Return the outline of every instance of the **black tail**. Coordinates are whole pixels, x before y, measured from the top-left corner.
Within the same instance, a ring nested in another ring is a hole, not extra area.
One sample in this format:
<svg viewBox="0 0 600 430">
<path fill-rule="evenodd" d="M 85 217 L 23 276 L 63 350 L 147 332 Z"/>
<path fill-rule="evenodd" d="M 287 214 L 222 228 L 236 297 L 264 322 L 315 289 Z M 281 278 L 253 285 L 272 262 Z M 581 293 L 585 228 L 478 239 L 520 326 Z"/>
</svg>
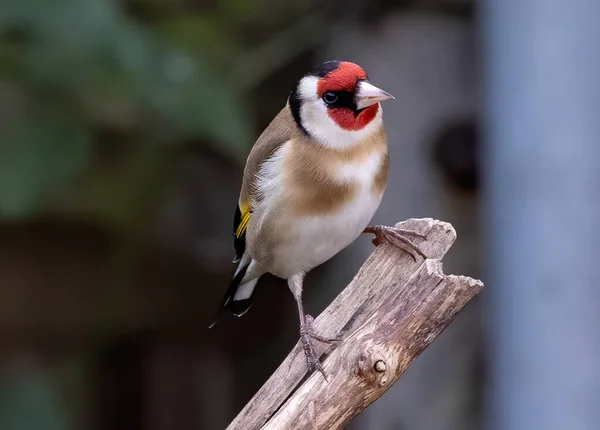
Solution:
<svg viewBox="0 0 600 430">
<path fill-rule="evenodd" d="M 221 306 L 215 319 L 208 328 L 212 328 L 217 323 L 225 309 L 230 311 L 234 315 L 239 317 L 246 313 L 249 309 L 251 305 L 251 300 L 250 298 L 242 300 L 234 300 L 234 297 L 245 275 L 249 265 L 246 265 L 235 275 L 230 284 L 223 299 Z"/>
<path fill-rule="evenodd" d="M 249 308 L 251 304 L 251 299 L 239 300 L 234 300 L 234 297 L 248 269 L 249 265 L 244 267 L 235 275 L 230 284 L 223 300 L 221 307 L 228 310 L 233 314 L 237 316 L 243 315 Z"/>
</svg>

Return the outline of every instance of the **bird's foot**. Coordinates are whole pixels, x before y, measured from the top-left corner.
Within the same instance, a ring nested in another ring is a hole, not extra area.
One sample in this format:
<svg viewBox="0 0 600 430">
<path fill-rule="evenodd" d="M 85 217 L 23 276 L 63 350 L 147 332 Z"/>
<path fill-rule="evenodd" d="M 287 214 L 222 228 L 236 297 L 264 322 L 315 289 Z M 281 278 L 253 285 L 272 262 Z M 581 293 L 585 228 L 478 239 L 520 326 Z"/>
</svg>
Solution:
<svg viewBox="0 0 600 430">
<path fill-rule="evenodd" d="M 383 242 L 384 240 L 402 250 L 411 256 L 416 262 L 418 254 L 419 255 L 426 259 L 426 256 L 417 244 L 414 243 L 408 236 L 426 238 L 426 236 L 415 231 L 380 225 L 367 227 L 365 228 L 364 233 L 371 233 L 375 235 L 375 237 L 372 242 L 377 246 Z"/>
<path fill-rule="evenodd" d="M 301 325 L 300 332 L 300 337 L 303 347 L 309 373 L 313 373 L 316 369 L 321 373 L 326 381 L 328 381 L 322 365 L 319 360 L 319 357 L 316 353 L 312 341 L 313 339 L 329 344 L 339 342 L 342 340 L 338 338 L 327 338 L 315 333 L 314 328 L 314 319 L 311 315 L 306 315 L 304 324 Z"/>
</svg>

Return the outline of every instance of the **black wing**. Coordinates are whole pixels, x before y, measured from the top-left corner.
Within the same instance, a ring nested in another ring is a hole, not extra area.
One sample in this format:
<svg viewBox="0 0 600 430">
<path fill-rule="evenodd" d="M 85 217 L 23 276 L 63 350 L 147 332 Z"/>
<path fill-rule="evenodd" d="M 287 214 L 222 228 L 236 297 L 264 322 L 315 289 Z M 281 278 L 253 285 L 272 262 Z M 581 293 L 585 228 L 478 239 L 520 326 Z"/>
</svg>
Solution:
<svg viewBox="0 0 600 430">
<path fill-rule="evenodd" d="M 250 212 L 251 212 L 249 208 L 244 208 L 245 210 L 240 209 L 239 203 L 235 211 L 233 223 L 234 246 L 236 255 L 236 259 L 233 261 L 235 262 L 239 261 L 242 257 L 245 251 L 246 241 L 246 230 L 250 217 Z"/>
</svg>

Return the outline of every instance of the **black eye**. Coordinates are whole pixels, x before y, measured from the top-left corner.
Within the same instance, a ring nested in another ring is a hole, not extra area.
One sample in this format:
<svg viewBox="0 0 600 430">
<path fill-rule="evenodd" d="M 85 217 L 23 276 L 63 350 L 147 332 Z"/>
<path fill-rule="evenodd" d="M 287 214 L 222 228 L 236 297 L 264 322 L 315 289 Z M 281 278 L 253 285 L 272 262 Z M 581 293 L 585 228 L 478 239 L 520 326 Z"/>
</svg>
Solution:
<svg viewBox="0 0 600 430">
<path fill-rule="evenodd" d="M 338 99 L 338 97 L 335 93 L 328 91 L 323 94 L 323 97 L 322 97 L 326 104 L 331 104 L 335 103 Z"/>
</svg>

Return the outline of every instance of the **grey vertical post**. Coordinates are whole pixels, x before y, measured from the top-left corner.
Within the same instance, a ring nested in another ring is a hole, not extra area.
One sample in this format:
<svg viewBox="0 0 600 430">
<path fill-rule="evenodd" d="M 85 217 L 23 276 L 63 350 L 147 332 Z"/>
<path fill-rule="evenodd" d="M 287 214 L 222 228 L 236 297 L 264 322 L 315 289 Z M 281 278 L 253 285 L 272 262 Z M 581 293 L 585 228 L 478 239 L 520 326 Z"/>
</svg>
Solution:
<svg viewBox="0 0 600 430">
<path fill-rule="evenodd" d="M 600 424 L 600 0 L 483 0 L 480 4 L 484 76 L 486 148 L 484 159 L 486 207 L 484 211 L 489 243 L 487 294 L 490 306 L 491 386 L 486 428 L 496 430 L 599 430 Z"/>
</svg>

